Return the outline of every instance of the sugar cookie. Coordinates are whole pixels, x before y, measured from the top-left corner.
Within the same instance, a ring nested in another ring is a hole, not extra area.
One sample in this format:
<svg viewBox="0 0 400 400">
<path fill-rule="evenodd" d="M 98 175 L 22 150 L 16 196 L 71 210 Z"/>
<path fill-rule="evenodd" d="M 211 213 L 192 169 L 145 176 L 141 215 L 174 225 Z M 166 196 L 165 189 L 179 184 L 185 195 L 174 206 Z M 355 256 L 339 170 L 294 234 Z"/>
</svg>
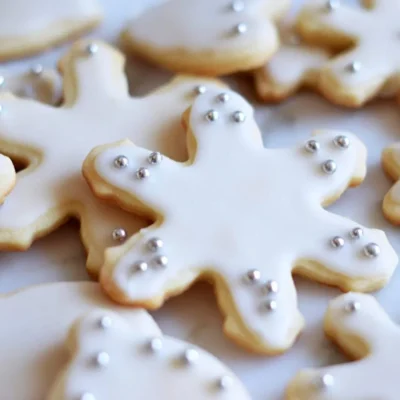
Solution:
<svg viewBox="0 0 400 400">
<path fill-rule="evenodd" d="M 0 61 L 28 56 L 45 50 L 57 44 L 84 33 L 90 30 L 99 24 L 102 18 L 102 12 L 97 0 L 64 0 L 60 1 L 50 0 L 15 0 L 11 1 L 5 0 L 0 0 Z"/>
<path fill-rule="evenodd" d="M 278 48 L 279 40 L 275 24 L 284 14 L 289 7 L 291 0 L 170 0 L 155 7 L 151 8 L 131 22 L 122 36 L 123 41 L 128 49 L 143 56 L 149 60 L 174 71 L 213 75 L 220 75 L 253 69 L 264 64 Z"/>
<path fill-rule="evenodd" d="M 198 97 L 186 115 L 190 163 L 178 163 L 161 154 L 137 147 L 128 141 L 97 147 L 84 163 L 84 175 L 98 196 L 118 203 L 128 209 L 137 210 L 156 221 L 152 226 L 142 230 L 119 248 L 109 249 L 106 253 L 106 262 L 101 272 L 101 283 L 108 294 L 118 302 L 153 308 L 161 306 L 165 299 L 183 291 L 198 278 L 209 278 L 215 282 L 218 299 L 226 318 L 225 331 L 237 341 L 257 352 L 272 354 L 284 351 L 291 346 L 303 325 L 303 319 L 298 310 L 296 292 L 292 278 L 292 272 L 347 290 L 367 291 L 382 287 L 392 275 L 398 260 L 384 233 L 363 227 L 357 223 L 326 211 L 320 206 L 332 203 L 350 186 L 358 185 L 365 176 L 366 148 L 354 135 L 336 131 L 322 131 L 314 138 L 292 149 L 264 149 L 251 107 L 243 98 L 231 91 L 222 92 L 213 89 Z M 124 160 L 124 168 L 115 167 L 116 160 Z"/>
<path fill-rule="evenodd" d="M 199 348 L 179 340 L 161 335 L 154 321 L 138 321 L 139 329 L 120 316 L 107 310 L 99 310 L 90 313 L 78 321 L 72 329 L 68 343 L 72 353 L 71 361 L 59 377 L 47 399 L 54 400 L 86 399 L 97 400 L 108 400 L 112 399 L 125 400 L 137 399 L 156 400 L 162 399 L 171 400 L 204 400 L 208 399 L 251 400 L 243 386 L 233 373 L 212 355 Z"/>
<path fill-rule="evenodd" d="M 397 356 L 397 341 L 400 341 L 400 329 L 388 316 L 373 296 L 363 294 L 349 293 L 336 298 L 331 302 L 325 318 L 325 330 L 328 336 L 353 358 L 360 361 L 312 370 L 312 369 L 300 371 L 288 387 L 286 400 L 394 400 L 398 399 L 399 387 Z"/>
<path fill-rule="evenodd" d="M 64 73 L 64 105 L 57 109 L 39 103 L 0 94 L 0 102 L 3 112 L 0 119 L 0 151 L 28 161 L 29 167 L 19 175 L 17 184 L 4 207 L 0 208 L 0 247 L 4 250 L 16 249 L 21 250 L 27 249 L 34 239 L 53 231 L 69 217 L 74 216 L 80 219 L 83 243 L 88 251 L 88 270 L 93 275 L 97 275 L 98 269 L 103 263 L 104 249 L 117 244 L 146 224 L 144 220 L 103 204 L 94 197 L 81 175 L 82 164 L 86 156 L 94 146 L 115 139 L 130 137 L 139 143 L 164 152 L 175 159 L 183 160 L 187 157 L 184 134 L 180 121 L 181 114 L 191 103 L 197 95 L 207 89 L 207 85 L 216 85 L 216 81 L 181 76 L 155 92 L 143 98 L 130 98 L 124 71 L 124 58 L 118 51 L 103 43 L 97 42 L 78 42 L 61 61 L 61 68 Z"/>
<path fill-rule="evenodd" d="M 0 206 L 4 201 L 5 197 L 10 193 L 15 184 L 16 176 L 15 170 L 13 164 L 9 158 L 0 154 Z"/>
<path fill-rule="evenodd" d="M 57 375 L 67 361 L 68 357 L 64 347 L 64 342 L 70 327 L 76 319 L 96 308 L 106 308 L 123 314 L 138 333 L 144 327 L 152 323 L 156 334 L 159 330 L 150 316 L 142 310 L 129 310 L 118 306 L 107 299 L 102 293 L 100 287 L 97 283 L 83 282 L 81 283 L 57 283 L 31 287 L 0 298 L 0 312 L 2 323 L 0 331 L 0 349 L 2 360 L 0 367 L 0 376 L 1 398 L 13 400 L 44 399 Z"/>
<path fill-rule="evenodd" d="M 302 36 L 309 42 L 316 43 L 342 51 L 327 64 L 321 71 L 319 85 L 320 89 L 329 100 L 339 104 L 351 107 L 359 107 L 379 93 L 382 88 L 389 82 L 396 90 L 400 90 L 400 58 L 398 54 L 398 22 L 399 2 L 390 0 L 366 0 L 362 2 L 365 7 L 356 7 L 344 4 L 338 0 L 314 0 L 301 11 L 298 20 L 297 26 Z"/>
</svg>

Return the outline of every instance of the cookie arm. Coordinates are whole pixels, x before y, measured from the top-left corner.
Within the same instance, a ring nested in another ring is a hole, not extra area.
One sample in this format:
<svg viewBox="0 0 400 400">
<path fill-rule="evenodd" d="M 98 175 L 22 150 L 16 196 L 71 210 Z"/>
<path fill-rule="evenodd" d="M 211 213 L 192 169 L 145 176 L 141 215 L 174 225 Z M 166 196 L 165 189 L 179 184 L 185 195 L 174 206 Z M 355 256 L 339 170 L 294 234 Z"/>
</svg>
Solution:
<svg viewBox="0 0 400 400">
<path fill-rule="evenodd" d="M 394 185 L 385 196 L 383 202 L 383 211 L 386 218 L 391 222 L 397 225 L 400 224 L 400 184 L 398 181 L 400 178 L 400 144 L 395 144 L 383 150 L 382 157 L 382 164 L 383 168 L 389 177 L 395 181 L 397 181 Z"/>
</svg>

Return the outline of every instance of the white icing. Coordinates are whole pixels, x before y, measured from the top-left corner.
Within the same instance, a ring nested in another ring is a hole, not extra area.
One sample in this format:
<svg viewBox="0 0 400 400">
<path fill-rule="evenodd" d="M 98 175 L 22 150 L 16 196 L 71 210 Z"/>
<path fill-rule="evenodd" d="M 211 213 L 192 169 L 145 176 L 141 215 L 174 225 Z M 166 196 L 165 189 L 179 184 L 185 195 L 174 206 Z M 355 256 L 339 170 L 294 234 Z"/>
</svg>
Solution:
<svg viewBox="0 0 400 400">
<path fill-rule="evenodd" d="M 374 297 L 362 294 L 350 293 L 339 297 L 332 301 L 327 312 L 327 319 L 329 326 L 328 332 L 335 342 L 339 343 L 341 348 L 360 361 L 313 370 L 305 370 L 300 372 L 290 385 L 292 395 L 287 398 L 293 400 L 365 400 L 369 399 L 390 400 L 398 400 L 399 390 L 398 371 L 400 367 L 396 355 L 400 348 L 400 329 L 389 318 Z M 333 376 L 334 384 L 330 387 L 322 390 L 316 386 L 317 378 L 326 374 Z M 349 312 L 345 309 L 352 300 L 359 304 L 359 309 L 354 312 Z"/>
<path fill-rule="evenodd" d="M 191 104 L 195 96 L 194 88 L 201 83 L 211 87 L 216 82 L 198 78 L 178 77 L 166 86 L 144 98 L 133 98 L 129 96 L 124 70 L 124 61 L 120 53 L 105 44 L 97 43 L 98 52 L 90 57 L 84 52 L 88 42 L 80 42 L 74 46 L 66 58 L 68 62 L 64 65 L 65 95 L 65 105 L 57 109 L 37 102 L 0 95 L 0 104 L 4 110 L 0 117 L 0 148 L 13 155 L 29 158 L 31 167 L 18 174 L 18 182 L 7 203 L 0 210 L 0 240 L 2 244 L 17 243 L 25 249 L 32 242 L 38 229 L 47 232 L 55 228 L 68 217 L 73 215 L 81 219 L 82 236 L 89 253 L 88 267 L 95 275 L 103 262 L 104 249 L 117 244 L 112 238 L 111 231 L 122 226 L 130 236 L 146 224 L 144 220 L 108 206 L 95 198 L 81 175 L 81 167 L 86 156 L 93 147 L 102 143 L 129 137 L 138 143 L 164 152 L 175 159 L 184 160 L 186 156 L 185 141 L 179 115 Z"/>
<path fill-rule="evenodd" d="M 0 350 L 2 362 L 0 364 L 0 383 L 2 399 L 17 400 L 44 400 L 58 373 L 68 360 L 68 355 L 64 348 L 64 343 L 71 325 L 81 315 L 89 312 L 96 308 L 106 308 L 122 314 L 137 333 L 159 335 L 160 331 L 151 317 L 142 310 L 128 310 L 113 303 L 103 295 L 99 285 L 94 283 L 58 283 L 33 287 L 0 298 L 0 314 L 2 322 L 0 332 Z"/>
<path fill-rule="evenodd" d="M 0 204 L 3 203 L 5 197 L 11 190 L 15 183 L 15 170 L 13 165 L 10 159 L 0 154 Z"/>
<path fill-rule="evenodd" d="M 61 400 L 80 399 L 83 393 L 91 393 L 96 400 L 108 400 L 112 399 L 125 400 L 135 399 L 158 400 L 162 399 L 171 400 L 199 400 L 212 399 L 249 400 L 250 398 L 243 386 L 230 370 L 213 356 L 205 351 L 187 343 L 173 338 L 163 336 L 154 331 L 154 327 L 144 325 L 141 331 L 118 315 L 102 310 L 96 310 L 86 316 L 77 323 L 73 330 L 73 351 L 72 358 L 65 370 L 59 377 L 49 395 L 47 400 Z M 108 353 L 109 359 L 107 366 L 103 368 L 96 368 L 91 361 L 99 351 Z M 188 349 L 198 357 L 192 365 L 187 365 L 182 357 Z M 106 329 L 99 328 L 99 321 L 105 314 L 112 319 L 112 325 Z M 153 338 L 161 340 L 162 346 L 157 350 L 151 350 L 150 343 Z M 229 384 L 223 391 L 218 384 L 218 380 L 229 375 Z"/>
<path fill-rule="evenodd" d="M 131 208 L 137 206 L 136 198 L 149 215 L 156 215 L 156 223 L 151 227 L 143 230 L 122 247 L 108 251 L 101 278 L 102 283 L 111 296 L 131 303 L 159 305 L 166 293 L 183 290 L 205 271 L 224 285 L 218 288 L 227 318 L 226 329 L 241 340 L 247 339 L 250 346 L 267 350 L 285 350 L 295 338 L 301 326 L 292 272 L 302 273 L 321 281 L 347 289 L 356 287 L 362 290 L 382 285 L 392 274 L 397 263 L 397 256 L 382 231 L 365 228 L 363 237 L 358 240 L 350 240 L 350 231 L 360 224 L 325 211 L 320 205 L 328 203 L 342 193 L 349 185 L 359 182 L 365 175 L 365 147 L 354 135 L 335 131 L 321 131 L 315 138 L 320 144 L 320 150 L 312 154 L 306 151 L 303 144 L 291 149 L 264 149 L 251 106 L 241 97 L 233 92 L 227 92 L 229 99 L 225 104 L 217 100 L 220 91 L 210 90 L 195 100 L 188 121 L 196 144 L 192 163 L 182 164 L 165 157 L 159 165 L 149 166 L 146 161 L 150 151 L 134 146 L 128 142 L 118 143 L 100 152 L 92 163 L 98 174 L 99 184 L 109 189 L 116 200 Z M 259 309 L 270 297 L 262 294 L 261 284 L 245 285 L 242 278 L 251 269 L 261 270 L 261 281 L 277 280 L 280 290 L 272 299 L 277 301 L 277 311 L 270 313 Z M 158 255 L 168 256 L 168 268 L 154 268 L 153 256 L 145 244 L 152 237 L 160 237 L 165 243 Z M 366 258 L 362 248 L 369 242 L 375 242 L 381 247 L 381 255 L 373 259 Z M 323 174 L 321 164 L 330 158 L 337 163 L 337 171 L 332 175 Z M 129 167 L 117 171 L 112 162 L 121 153 L 129 159 Z M 344 133 L 350 140 L 349 149 L 341 149 L 333 143 L 335 138 Z M 336 234 L 346 239 L 343 249 L 334 249 L 329 242 Z M 148 262 L 150 267 L 146 273 L 134 273 L 134 264 L 141 260 Z M 135 178 L 135 171 L 141 167 L 148 167 L 151 176 L 141 181 Z M 245 123 L 233 123 L 232 114 L 240 109 L 246 117 Z M 205 114 L 212 109 L 218 111 L 218 119 L 214 122 L 206 121 Z M 225 305 L 230 301 L 226 291 L 230 291 L 234 307 Z"/>
<path fill-rule="evenodd" d="M 309 32 L 309 36 L 324 42 L 328 45 L 335 42 L 335 38 L 344 36 L 356 43 L 351 49 L 336 56 L 332 60 L 321 72 L 321 86 L 332 92 L 348 91 L 357 97 L 361 103 L 376 95 L 383 87 L 386 96 L 396 93 L 400 87 L 400 72 L 399 33 L 398 14 L 400 10 L 400 3 L 392 0 L 381 0 L 365 2 L 363 3 L 374 6 L 370 9 L 349 5 L 342 1 L 339 7 L 333 11 L 328 12 L 326 6 L 327 0 L 316 0 L 305 7 L 300 16 L 300 26 L 302 30 Z M 354 61 L 361 63 L 361 70 L 355 73 L 349 72 L 348 65 Z M 390 82 L 391 89 L 386 84 Z"/>
</svg>

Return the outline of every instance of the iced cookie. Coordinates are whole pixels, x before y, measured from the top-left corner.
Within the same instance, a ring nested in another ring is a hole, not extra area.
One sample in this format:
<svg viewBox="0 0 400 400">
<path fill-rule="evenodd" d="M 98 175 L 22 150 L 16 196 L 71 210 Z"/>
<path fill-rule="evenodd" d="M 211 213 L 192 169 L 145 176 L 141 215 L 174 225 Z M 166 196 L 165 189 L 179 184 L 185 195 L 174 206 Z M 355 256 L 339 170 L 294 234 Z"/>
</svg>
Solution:
<svg viewBox="0 0 400 400">
<path fill-rule="evenodd" d="M 15 184 L 16 176 L 15 170 L 13 164 L 9 158 L 0 154 L 0 207 L 4 201 L 5 197 L 10 193 Z"/>
<path fill-rule="evenodd" d="M 253 69 L 264 64 L 278 48 L 279 39 L 275 24 L 282 18 L 290 4 L 290 0 L 170 0 L 149 9 L 143 14 L 131 22 L 122 36 L 123 41 L 128 49 L 143 56 L 149 60 L 174 71 L 213 75 L 220 75 Z"/>
<path fill-rule="evenodd" d="M 347 5 L 339 0 L 312 0 L 300 13 L 297 26 L 303 38 L 310 42 L 339 50 L 339 54 L 332 59 L 321 71 L 319 85 L 320 89 L 327 98 L 335 103 L 351 107 L 359 107 L 379 93 L 381 89 L 389 84 L 388 89 L 395 91 L 400 89 L 400 58 L 398 50 L 399 38 L 398 14 L 400 10 L 400 3 L 392 0 L 364 0 L 362 6 Z"/>
<path fill-rule="evenodd" d="M 0 105 L 3 111 L 0 121 L 0 150 L 16 158 L 26 160 L 28 167 L 18 175 L 18 182 L 7 203 L 0 210 L 0 248 L 4 250 L 26 250 L 34 240 L 54 230 L 71 216 L 80 219 L 83 242 L 88 252 L 88 267 L 91 274 L 96 276 L 103 261 L 104 249 L 121 243 L 129 236 L 145 225 L 146 221 L 104 204 L 93 196 L 81 174 L 82 163 L 91 149 L 99 144 L 128 137 L 145 146 L 157 149 L 178 160 L 186 160 L 185 136 L 180 122 L 181 114 L 197 96 L 207 90 L 208 85 L 216 85 L 215 81 L 180 76 L 155 92 L 143 98 L 133 98 L 129 96 L 126 78 L 124 72 L 124 58 L 118 51 L 102 42 L 78 42 L 61 61 L 64 78 L 64 102 L 61 108 L 50 107 L 35 101 L 17 98 L 6 94 L 0 96 Z"/>
<path fill-rule="evenodd" d="M 71 331 L 67 346 L 72 354 L 68 365 L 58 378 L 46 400 L 68 400 L 72 399 L 97 400 L 108 400 L 112 399 L 125 400 L 137 399 L 156 400 L 164 399 L 169 400 L 205 400 L 210 399 L 233 400 L 250 400 L 250 396 L 233 373 L 212 355 L 188 343 L 162 335 L 154 321 L 138 320 L 138 328 L 120 316 L 107 310 L 96 310 L 78 320 Z"/>
<path fill-rule="evenodd" d="M 297 307 L 297 296 L 291 273 L 300 274 L 326 284 L 338 286 L 344 290 L 368 291 L 382 287 L 390 278 L 397 264 L 397 257 L 383 232 L 366 228 L 357 223 L 326 211 L 323 207 L 333 202 L 350 186 L 359 185 L 365 176 L 366 148 L 353 134 L 334 131 L 321 131 L 313 138 L 292 149 L 264 149 L 251 107 L 242 97 L 230 91 L 209 90 L 197 99 L 185 116 L 188 133 L 189 163 L 178 163 L 160 153 L 137 147 L 128 141 L 97 147 L 84 163 L 84 174 L 98 196 L 150 217 L 154 222 L 153 226 L 142 230 L 121 247 L 107 251 L 105 265 L 101 272 L 101 282 L 106 292 L 118 302 L 152 308 L 160 307 L 166 299 L 185 290 L 197 279 L 204 278 L 214 281 L 219 303 L 226 318 L 225 331 L 238 342 L 258 352 L 270 354 L 282 352 L 290 347 L 303 326 L 303 319 Z"/>
<path fill-rule="evenodd" d="M 297 91 L 302 88 L 310 88 L 314 89 L 318 87 L 319 73 L 321 69 L 327 62 L 330 58 L 330 54 L 327 50 L 303 43 L 299 37 L 293 32 L 284 32 L 282 40 L 283 42 L 275 55 L 263 66 L 254 72 L 255 85 L 257 93 L 262 100 L 278 102 L 284 100 Z"/>
<path fill-rule="evenodd" d="M 147 332 L 143 327 L 153 326 L 155 333 L 159 332 L 151 317 L 142 310 L 135 310 L 119 307 L 110 301 L 103 295 L 99 285 L 95 283 L 83 282 L 81 283 L 57 283 L 32 287 L 12 294 L 0 297 L 0 314 L 2 322 L 0 330 L 0 351 L 2 361 L 0 365 L 0 376 L 1 398 L 5 400 L 34 400 L 45 399 L 58 373 L 64 366 L 68 359 L 68 355 L 64 347 L 64 342 L 70 327 L 78 317 L 100 307 L 115 311 L 124 315 L 131 326 L 135 328 L 136 332 Z"/>
<path fill-rule="evenodd" d="M 5 0 L 0 0 L 0 60 L 6 60 L 31 55 L 45 50 L 57 44 L 89 31 L 99 24 L 102 18 L 102 12 L 97 0 L 64 0 L 60 1 L 50 0 L 15 0 L 11 1 Z"/>
<path fill-rule="evenodd" d="M 330 304 L 325 319 L 325 330 L 328 336 L 342 349 L 350 356 L 357 361 L 345 364 L 317 369 L 301 370 L 290 384 L 287 391 L 287 400 L 397 400 L 399 396 L 399 385 L 398 368 L 400 364 L 397 360 L 398 343 L 400 344 L 400 329 L 388 316 L 373 296 L 363 294 L 349 293 L 333 300 Z"/>
<path fill-rule="evenodd" d="M 62 84 L 60 75 L 54 70 L 46 69 L 41 64 L 36 64 L 29 69 L 28 71 L 17 74 L 10 74 L 6 72 L 0 72 L 0 91 L 6 92 L 7 91 L 11 92 L 17 96 L 35 99 L 44 103 L 56 105 L 61 102 L 62 94 Z"/>
</svg>

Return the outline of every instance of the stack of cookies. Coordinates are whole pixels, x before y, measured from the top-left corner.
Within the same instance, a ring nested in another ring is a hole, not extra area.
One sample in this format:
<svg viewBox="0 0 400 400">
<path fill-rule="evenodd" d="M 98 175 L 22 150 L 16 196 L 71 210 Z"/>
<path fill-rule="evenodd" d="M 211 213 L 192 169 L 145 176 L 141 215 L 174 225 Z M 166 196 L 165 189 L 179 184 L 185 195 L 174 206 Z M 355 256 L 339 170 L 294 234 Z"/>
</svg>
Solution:
<svg viewBox="0 0 400 400">
<path fill-rule="evenodd" d="M 281 102 L 305 86 L 321 94 L 336 107 L 359 108 L 374 98 L 397 98 L 400 90 L 400 25 L 397 20 L 400 0 L 365 0 L 362 5 L 349 5 L 339 0 L 308 0 L 294 18 L 290 18 L 290 0 L 167 0 L 152 6 L 120 28 L 121 50 L 101 40 L 80 38 L 69 46 L 58 62 L 59 72 L 36 63 L 28 72 L 12 73 L 6 67 L 0 77 L 0 250 L 27 252 L 34 242 L 73 218 L 79 219 L 82 242 L 87 252 L 87 272 L 93 282 L 56 282 L 5 294 L 0 300 L 2 365 L 0 369 L 1 400 L 208 400 L 261 400 L 252 396 L 234 373 L 213 355 L 195 345 L 164 335 L 147 311 L 161 308 L 167 299 L 181 294 L 200 279 L 212 282 L 224 321 L 224 333 L 246 351 L 269 357 L 289 351 L 305 326 L 292 275 L 299 275 L 347 293 L 330 301 L 324 322 L 326 335 L 358 362 L 299 371 L 282 391 L 289 400 L 395 400 L 398 392 L 395 375 L 397 336 L 400 332 L 369 292 L 383 288 L 392 278 L 399 259 L 385 233 L 327 210 L 347 189 L 360 185 L 367 175 L 367 146 L 351 132 L 318 127 L 307 140 L 287 149 L 265 149 L 251 102 L 227 86 L 240 73 L 249 77 L 261 102 Z M 7 61 L 34 54 L 96 28 L 105 16 L 97 0 L 52 1 L 0 0 L 0 60 Z M 143 97 L 130 97 L 125 71 L 125 54 L 132 54 L 175 73 L 170 82 Z M 382 200 L 384 216 L 393 224 L 400 224 L 400 186 L 398 182 Z M 382 167 L 393 180 L 400 180 L 400 147 L 398 143 L 383 150 Z"/>
</svg>

